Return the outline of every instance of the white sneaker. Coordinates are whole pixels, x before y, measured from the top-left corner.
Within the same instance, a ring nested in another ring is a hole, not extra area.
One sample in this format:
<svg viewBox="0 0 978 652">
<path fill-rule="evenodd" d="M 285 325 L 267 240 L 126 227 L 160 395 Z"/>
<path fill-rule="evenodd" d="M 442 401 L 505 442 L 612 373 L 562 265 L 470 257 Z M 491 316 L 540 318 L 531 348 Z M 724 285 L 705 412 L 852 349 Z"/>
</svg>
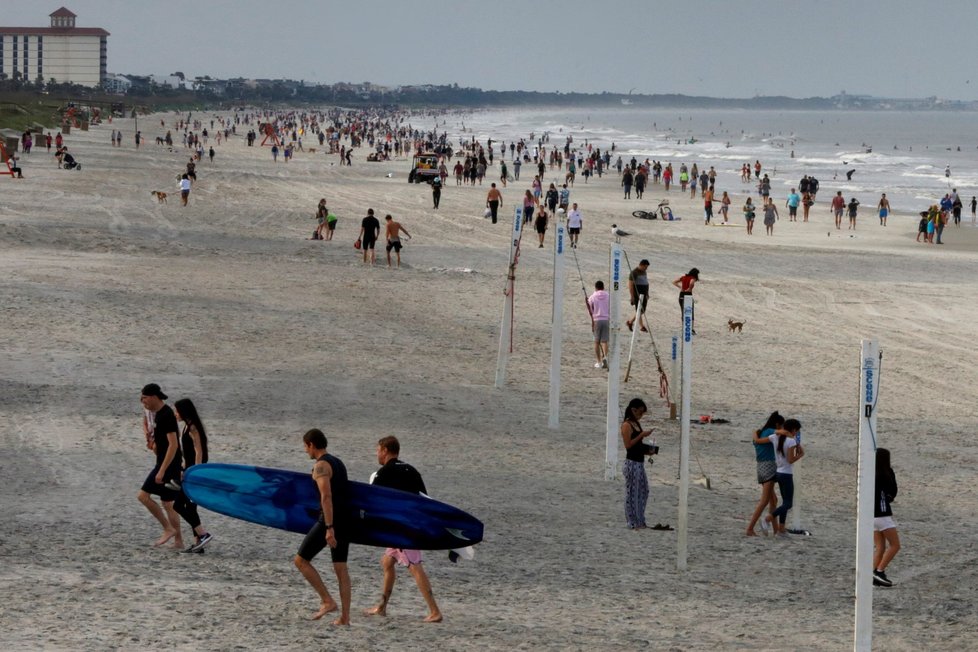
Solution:
<svg viewBox="0 0 978 652">
<path fill-rule="evenodd" d="M 599 369 L 603 367 L 602 363 L 598 362 L 594 364 L 594 368 L 595 368 Z"/>
</svg>

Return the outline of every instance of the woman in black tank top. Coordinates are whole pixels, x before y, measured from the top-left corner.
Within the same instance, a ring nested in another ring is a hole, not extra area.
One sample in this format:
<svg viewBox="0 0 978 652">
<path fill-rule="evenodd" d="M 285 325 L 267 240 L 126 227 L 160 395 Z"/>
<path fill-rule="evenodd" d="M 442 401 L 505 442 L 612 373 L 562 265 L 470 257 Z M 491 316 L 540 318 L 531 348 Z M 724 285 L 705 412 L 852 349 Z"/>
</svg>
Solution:
<svg viewBox="0 0 978 652">
<path fill-rule="evenodd" d="M 647 406 L 640 398 L 633 398 L 625 409 L 625 418 L 621 426 L 620 432 L 626 451 L 626 459 L 623 466 L 623 473 L 626 483 L 626 496 L 625 509 L 627 526 L 631 529 L 642 529 L 647 527 L 645 520 L 645 511 L 649 495 L 648 480 L 644 465 L 644 457 L 656 454 L 658 450 L 657 446 L 645 444 L 643 440 L 652 434 L 653 430 L 645 430 L 641 428 L 640 420 L 647 411 Z"/>
<path fill-rule="evenodd" d="M 206 431 L 193 402 L 187 398 L 183 398 L 174 403 L 176 418 L 184 423 L 180 444 L 184 462 L 184 471 L 197 464 L 207 463 L 208 459 L 208 451 Z M 180 493 L 174 504 L 174 509 L 192 528 L 195 535 L 195 543 L 182 552 L 202 553 L 213 536 L 202 526 L 196 504 L 189 500 L 181 488 Z"/>
<path fill-rule="evenodd" d="M 196 464 L 208 462 L 207 439 L 206 430 L 192 401 L 188 397 L 175 402 L 174 406 L 177 412 L 177 416 L 184 424 L 180 443 L 184 461 L 185 470 Z"/>
</svg>

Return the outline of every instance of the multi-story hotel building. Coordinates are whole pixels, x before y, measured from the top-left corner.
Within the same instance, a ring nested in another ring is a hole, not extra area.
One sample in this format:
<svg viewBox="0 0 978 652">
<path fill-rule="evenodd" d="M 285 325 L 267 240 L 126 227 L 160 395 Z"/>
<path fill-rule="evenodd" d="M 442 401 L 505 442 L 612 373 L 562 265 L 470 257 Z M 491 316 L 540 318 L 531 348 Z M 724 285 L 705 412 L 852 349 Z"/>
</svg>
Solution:
<svg viewBox="0 0 978 652">
<path fill-rule="evenodd" d="M 71 83 L 92 87 L 100 86 L 106 78 L 107 50 L 107 39 L 109 32 L 100 28 L 76 27 L 76 15 L 63 6 L 50 15 L 50 27 L 40 28 L 0 26 L 0 74 L 2 79 L 18 79 L 35 82 L 40 78 L 47 82 Z"/>
</svg>

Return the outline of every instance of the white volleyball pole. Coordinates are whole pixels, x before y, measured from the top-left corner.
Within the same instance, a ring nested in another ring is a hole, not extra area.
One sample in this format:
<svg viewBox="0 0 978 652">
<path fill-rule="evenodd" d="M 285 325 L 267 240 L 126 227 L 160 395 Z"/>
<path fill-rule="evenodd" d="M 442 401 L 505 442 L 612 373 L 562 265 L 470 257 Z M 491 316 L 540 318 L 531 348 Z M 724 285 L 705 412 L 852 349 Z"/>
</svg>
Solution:
<svg viewBox="0 0 978 652">
<path fill-rule="evenodd" d="M 854 652 L 872 652 L 873 554 L 874 539 L 873 530 L 875 491 L 876 443 L 876 401 L 878 397 L 879 351 L 878 340 L 862 340 L 860 364 L 859 427 L 857 491 L 856 559 Z"/>
<path fill-rule="evenodd" d="M 681 407 L 680 415 L 681 425 L 680 456 L 680 480 L 678 504 L 677 555 L 677 570 L 687 570 L 687 534 L 688 512 L 690 437 L 692 337 L 693 307 L 693 297 L 686 294 L 684 302 L 681 358 L 682 362 Z"/>
<path fill-rule="evenodd" d="M 679 416 L 676 406 L 677 402 L 676 397 L 681 388 L 681 381 L 679 375 L 679 359 L 680 335 L 672 335 L 671 360 L 671 381 L 669 385 L 670 391 L 670 419 L 675 419 Z"/>
<path fill-rule="evenodd" d="M 622 279 L 622 249 L 618 242 L 611 244 L 610 261 L 610 322 L 608 366 L 608 381 L 606 427 L 606 443 L 605 480 L 614 480 L 618 475 L 618 446 L 620 438 L 620 347 L 619 339 L 620 321 L 620 308 L 619 301 Z"/>
<path fill-rule="evenodd" d="M 564 288 L 564 253 L 566 228 L 562 215 L 557 224 L 554 257 L 552 315 L 552 331 L 550 377 L 549 414 L 548 427 L 556 430 L 559 426 L 559 415 L 561 380 L 560 376 L 562 345 L 562 311 Z"/>
<path fill-rule="evenodd" d="M 626 368 L 624 376 L 624 382 L 627 383 L 630 377 L 631 370 L 633 359 L 633 352 L 637 331 L 640 327 L 641 322 L 640 307 L 639 303 L 636 307 L 633 320 L 633 327 L 631 331 Z"/>
<path fill-rule="evenodd" d="M 495 379 L 495 388 L 500 389 L 504 388 L 506 377 L 506 368 L 509 356 L 512 338 L 512 326 L 514 303 L 515 268 L 517 261 L 522 225 L 522 206 L 518 206 L 515 210 L 510 253 L 507 269 L 507 280 L 505 285 L 504 304 L 500 330 L 500 336 Z"/>
</svg>

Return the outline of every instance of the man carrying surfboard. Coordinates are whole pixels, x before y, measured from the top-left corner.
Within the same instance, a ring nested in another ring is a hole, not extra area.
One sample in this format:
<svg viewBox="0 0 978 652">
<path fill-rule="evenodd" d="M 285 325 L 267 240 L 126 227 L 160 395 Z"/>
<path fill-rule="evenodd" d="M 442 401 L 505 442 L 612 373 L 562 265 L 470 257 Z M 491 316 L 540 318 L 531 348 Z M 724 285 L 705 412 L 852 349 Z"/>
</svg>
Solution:
<svg viewBox="0 0 978 652">
<path fill-rule="evenodd" d="M 398 563 L 408 568 L 429 608 L 429 614 L 423 622 L 441 622 L 443 617 L 433 595 L 430 583 L 422 564 L 422 553 L 418 550 L 388 548 L 380 560 L 384 572 L 382 598 L 376 606 L 366 611 L 368 615 L 386 616 L 386 610 L 396 579 L 396 567 Z M 398 460 L 400 448 L 399 440 L 392 435 L 379 440 L 377 448 L 377 459 L 381 467 L 374 475 L 371 484 L 387 487 L 415 494 L 427 494 L 423 480 L 419 472 L 413 466 Z"/>
<path fill-rule="evenodd" d="M 312 559 L 328 545 L 334 570 L 338 581 L 340 598 L 340 616 L 333 621 L 333 625 L 350 625 L 351 584 L 347 563 L 349 547 L 348 479 L 345 465 L 338 458 L 327 453 L 327 438 L 321 430 L 311 429 L 303 435 L 304 448 L 309 457 L 316 460 L 311 476 L 319 489 L 321 511 L 318 519 L 303 541 L 294 559 L 295 565 L 321 598 L 320 609 L 310 618 L 317 621 L 327 613 L 337 610 L 337 604 L 327 590 L 319 573 L 311 563 Z"/>
</svg>

